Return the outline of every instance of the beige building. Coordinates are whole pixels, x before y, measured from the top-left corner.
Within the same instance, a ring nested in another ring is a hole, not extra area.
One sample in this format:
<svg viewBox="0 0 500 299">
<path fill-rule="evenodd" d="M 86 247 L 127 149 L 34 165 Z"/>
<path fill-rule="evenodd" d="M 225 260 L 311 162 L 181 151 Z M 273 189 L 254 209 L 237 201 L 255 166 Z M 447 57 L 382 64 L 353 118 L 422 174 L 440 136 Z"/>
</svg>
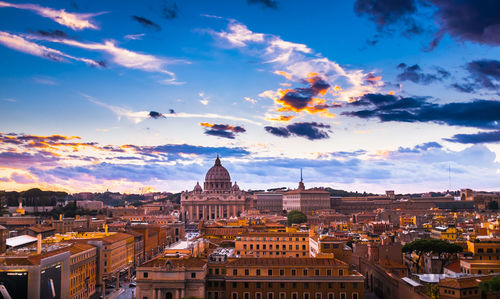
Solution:
<svg viewBox="0 0 500 299">
<path fill-rule="evenodd" d="M 207 172 L 203 188 L 197 183 L 193 191 L 186 191 L 181 193 L 181 207 L 182 217 L 190 221 L 209 220 L 233 217 L 238 217 L 241 212 L 254 207 L 254 195 L 240 190 L 236 182 L 232 185 L 229 173 L 226 168 L 222 166 L 219 158 L 217 155 L 214 166 Z"/>
<path fill-rule="evenodd" d="M 244 257 L 254 256 L 255 257 L 309 257 L 309 233 L 305 232 L 249 232 L 237 237 L 235 244 L 235 254 Z"/>
<path fill-rule="evenodd" d="M 297 210 L 302 212 L 306 214 L 311 214 L 315 211 L 321 210 L 330 209 L 330 193 L 324 190 L 320 189 L 312 189 L 306 190 L 303 182 L 301 178 L 298 189 L 286 192 L 283 195 L 283 209 L 288 212 L 293 210 Z"/>
</svg>

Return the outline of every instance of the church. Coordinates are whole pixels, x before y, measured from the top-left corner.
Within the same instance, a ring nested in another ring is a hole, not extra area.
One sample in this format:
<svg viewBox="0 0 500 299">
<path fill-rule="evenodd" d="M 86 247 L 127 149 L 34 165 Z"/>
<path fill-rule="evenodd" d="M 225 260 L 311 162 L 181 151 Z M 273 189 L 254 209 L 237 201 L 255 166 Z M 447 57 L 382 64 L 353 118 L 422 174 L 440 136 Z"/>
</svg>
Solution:
<svg viewBox="0 0 500 299">
<path fill-rule="evenodd" d="M 210 168 L 206 174 L 203 189 L 198 182 L 192 191 L 185 191 L 181 193 L 181 212 L 184 220 L 191 221 L 210 220 L 227 218 L 239 216 L 243 211 L 254 208 L 255 199 L 253 194 L 241 190 L 236 182 L 232 185 L 230 175 L 226 168 L 222 166 L 219 156 L 217 155 L 214 165 Z"/>
</svg>

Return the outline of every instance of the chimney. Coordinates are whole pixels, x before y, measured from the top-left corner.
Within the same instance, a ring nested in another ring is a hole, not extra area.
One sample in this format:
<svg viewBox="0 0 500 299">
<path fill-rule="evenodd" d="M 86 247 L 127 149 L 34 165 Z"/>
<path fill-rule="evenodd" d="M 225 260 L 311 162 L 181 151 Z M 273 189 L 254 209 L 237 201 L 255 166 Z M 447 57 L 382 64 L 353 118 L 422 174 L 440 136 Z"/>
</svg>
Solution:
<svg viewBox="0 0 500 299">
<path fill-rule="evenodd" d="M 63 214 L 59 214 L 59 221 L 62 221 L 63 219 Z"/>
<path fill-rule="evenodd" d="M 41 234 L 37 234 L 37 254 L 41 254 L 42 248 L 42 236 Z"/>
<path fill-rule="evenodd" d="M 105 226 L 105 235 L 108 236 L 108 225 L 107 224 L 103 225 Z"/>
</svg>

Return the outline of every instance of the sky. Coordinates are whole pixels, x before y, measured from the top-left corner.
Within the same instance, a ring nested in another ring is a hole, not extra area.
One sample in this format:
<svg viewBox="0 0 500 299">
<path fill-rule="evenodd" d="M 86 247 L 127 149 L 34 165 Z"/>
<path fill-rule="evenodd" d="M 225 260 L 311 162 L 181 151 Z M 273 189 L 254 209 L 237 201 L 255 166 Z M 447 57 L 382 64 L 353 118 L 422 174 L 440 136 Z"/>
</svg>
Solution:
<svg viewBox="0 0 500 299">
<path fill-rule="evenodd" d="M 0 190 L 25 190 L 33 187 L 74 192 L 116 191 L 130 193 L 191 190 L 213 164 L 217 154 L 241 189 L 296 188 L 302 167 L 306 187 L 322 186 L 353 191 L 381 193 L 388 189 L 400 193 L 456 190 L 463 188 L 492 191 L 500 189 L 500 14 L 500 2 L 465 0 L 367 0 L 317 1 L 313 4 L 295 0 L 89 1 L 0 1 Z"/>
</svg>

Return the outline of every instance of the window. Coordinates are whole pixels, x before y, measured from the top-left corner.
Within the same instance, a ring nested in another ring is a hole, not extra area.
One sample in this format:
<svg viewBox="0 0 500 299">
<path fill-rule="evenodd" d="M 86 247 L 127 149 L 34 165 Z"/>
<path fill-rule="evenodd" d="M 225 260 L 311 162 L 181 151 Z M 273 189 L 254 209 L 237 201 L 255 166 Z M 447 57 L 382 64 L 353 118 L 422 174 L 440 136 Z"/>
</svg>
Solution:
<svg viewBox="0 0 500 299">
<path fill-rule="evenodd" d="M 280 269 L 280 276 L 284 276 L 284 269 Z"/>
<path fill-rule="evenodd" d="M 247 282 L 245 282 L 244 285 L 245 288 L 249 288 L 249 283 Z"/>
<path fill-rule="evenodd" d="M 261 282 L 257 282 L 256 284 L 256 288 L 261 288 Z"/>
<path fill-rule="evenodd" d="M 346 299 L 346 293 L 340 293 L 340 299 Z"/>
<path fill-rule="evenodd" d="M 237 288 L 237 282 L 232 282 L 232 288 Z"/>
<path fill-rule="evenodd" d="M 303 299 L 310 299 L 309 293 L 304 293 L 303 295 Z"/>
<path fill-rule="evenodd" d="M 262 299 L 262 295 L 259 291 L 257 294 L 256 292 L 255 299 Z"/>
<path fill-rule="evenodd" d="M 274 295 L 273 297 L 274 294 L 272 292 L 268 292 L 267 295 L 267 299 L 274 299 Z"/>
<path fill-rule="evenodd" d="M 358 299 L 358 293 L 353 293 L 352 295 L 352 299 Z"/>
<path fill-rule="evenodd" d="M 316 299 L 322 299 L 322 294 L 320 293 L 316 293 Z"/>
<path fill-rule="evenodd" d="M 328 293 L 328 299 L 334 299 L 334 294 L 332 293 Z"/>
<path fill-rule="evenodd" d="M 279 298 L 280 299 L 286 299 L 286 293 L 281 292 Z"/>
<path fill-rule="evenodd" d="M 219 270 L 217 267 L 215 270 L 215 274 L 218 275 L 219 275 Z"/>
<path fill-rule="evenodd" d="M 306 245 L 302 245 L 302 250 L 306 250 Z"/>
<path fill-rule="evenodd" d="M 292 269 L 291 274 L 292 272 L 292 276 L 296 276 L 296 270 L 294 269 Z"/>
<path fill-rule="evenodd" d="M 343 270 L 339 270 L 339 276 L 343 276 Z"/>
<path fill-rule="evenodd" d="M 340 288 L 344 289 L 345 287 L 345 283 L 343 282 L 340 283 Z"/>
<path fill-rule="evenodd" d="M 292 293 L 292 299 L 298 299 L 298 294 L 296 293 Z"/>
<path fill-rule="evenodd" d="M 144 272 L 143 274 L 143 278 L 148 278 L 148 272 Z"/>
<path fill-rule="evenodd" d="M 315 270 L 315 275 L 318 276 L 320 275 L 320 270 L 318 269 Z"/>
<path fill-rule="evenodd" d="M 250 299 L 250 297 L 249 293 L 244 293 L 244 299 Z"/>
<path fill-rule="evenodd" d="M 234 292 L 232 294 L 232 299 L 238 299 L 238 293 Z"/>
<path fill-rule="evenodd" d="M 196 273 L 194 272 L 191 273 L 191 278 L 196 278 Z"/>
<path fill-rule="evenodd" d="M 292 283 L 292 288 L 297 288 L 297 283 L 295 282 Z"/>
<path fill-rule="evenodd" d="M 332 273 L 331 270 L 327 270 L 327 276 L 331 276 Z"/>
<path fill-rule="evenodd" d="M 233 269 L 233 275 L 237 275 L 237 269 Z"/>
<path fill-rule="evenodd" d="M 309 283 L 307 282 L 304 283 L 304 288 L 307 289 L 309 288 Z"/>
<path fill-rule="evenodd" d="M 272 276 L 272 269 L 268 269 L 268 276 Z"/>
<path fill-rule="evenodd" d="M 303 275 L 306 276 L 308 275 L 308 270 L 306 269 L 303 270 Z"/>
<path fill-rule="evenodd" d="M 285 283 L 281 282 L 280 284 L 280 288 L 285 288 Z"/>
<path fill-rule="evenodd" d="M 249 273 L 249 269 L 245 269 L 245 275 L 247 275 L 248 277 Z"/>
<path fill-rule="evenodd" d="M 353 282 L 353 288 L 356 289 L 357 289 L 358 285 L 357 286 L 357 282 Z"/>
<path fill-rule="evenodd" d="M 259 276 L 261 275 L 261 273 L 260 269 L 257 269 L 256 271 L 256 275 Z"/>
<path fill-rule="evenodd" d="M 271 282 L 268 283 L 268 288 L 272 288 L 273 287 L 273 283 Z"/>
</svg>

